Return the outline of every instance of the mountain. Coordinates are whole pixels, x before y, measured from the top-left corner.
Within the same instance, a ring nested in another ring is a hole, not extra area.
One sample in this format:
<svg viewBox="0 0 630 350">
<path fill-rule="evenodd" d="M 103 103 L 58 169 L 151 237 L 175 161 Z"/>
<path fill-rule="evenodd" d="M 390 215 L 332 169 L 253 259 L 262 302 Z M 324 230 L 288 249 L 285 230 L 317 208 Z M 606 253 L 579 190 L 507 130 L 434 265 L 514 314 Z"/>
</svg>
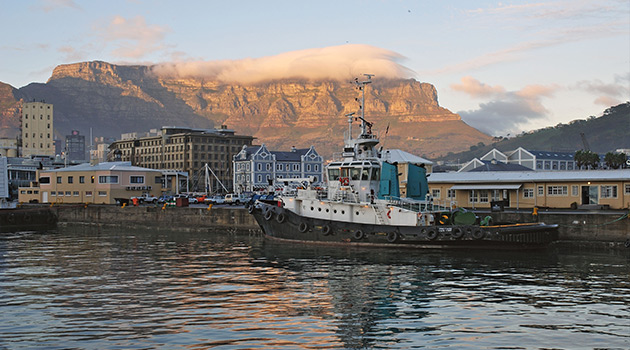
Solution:
<svg viewBox="0 0 630 350">
<path fill-rule="evenodd" d="M 95 136 L 120 137 L 121 133 L 147 130 L 167 125 L 207 128 L 224 124 L 238 133 L 252 135 L 273 149 L 286 150 L 293 146 L 300 148 L 314 145 L 318 151 L 327 157 L 340 150 L 347 125 L 345 114 L 357 111 L 359 93 L 350 82 L 328 81 L 283 80 L 248 85 L 189 78 L 173 78 L 157 76 L 149 66 L 123 66 L 96 61 L 57 66 L 46 84 L 31 84 L 17 90 L 0 89 L 0 101 L 8 100 L 7 106 L 18 101 L 43 100 L 54 105 L 55 130 L 57 138 L 62 138 L 74 129 L 88 136 L 91 127 Z M 389 80 L 374 79 L 366 91 L 366 118 L 375 124 L 374 131 L 380 132 L 382 145 L 388 148 L 399 148 L 418 155 L 432 157 L 462 150 L 481 142 L 490 143 L 491 137 L 469 126 L 457 115 L 439 105 L 435 86 L 411 79 Z M 17 127 L 16 121 L 3 115 L 0 125 Z"/>
<path fill-rule="evenodd" d="M 586 119 L 574 120 L 566 124 L 559 124 L 553 127 L 549 127 L 525 133 L 513 138 L 505 139 L 489 144 L 471 146 L 468 151 L 449 154 L 439 160 L 465 162 L 477 157 L 481 157 L 493 148 L 503 151 L 513 150 L 522 147 L 529 150 L 567 152 L 571 152 L 585 148 L 581 136 L 583 132 L 591 151 L 602 154 L 620 149 L 630 149 L 630 101 L 622 104 L 608 108 L 599 117 L 591 116 Z"/>
</svg>

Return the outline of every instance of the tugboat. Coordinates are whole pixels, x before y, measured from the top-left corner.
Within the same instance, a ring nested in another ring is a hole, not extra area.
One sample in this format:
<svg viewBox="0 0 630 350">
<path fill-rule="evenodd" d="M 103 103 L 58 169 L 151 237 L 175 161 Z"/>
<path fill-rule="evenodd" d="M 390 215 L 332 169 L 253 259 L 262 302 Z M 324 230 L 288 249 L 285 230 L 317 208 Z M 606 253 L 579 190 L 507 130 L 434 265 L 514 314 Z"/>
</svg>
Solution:
<svg viewBox="0 0 630 350">
<path fill-rule="evenodd" d="M 326 167 L 326 189 L 312 186 L 314 178 L 278 179 L 286 185 L 291 181 L 301 183 L 297 190 L 284 191 L 282 195 L 261 197 L 249 203 L 247 208 L 257 221 L 267 238 L 325 244 L 419 248 L 504 249 L 528 249 L 543 248 L 558 239 L 557 225 L 534 223 L 493 224 L 490 215 L 480 220 L 474 212 L 448 205 L 437 205 L 428 195 L 428 185 L 425 167 L 409 164 L 406 170 L 408 174 L 407 197 L 401 198 L 398 192 L 398 165 L 389 163 L 376 147 L 379 143 L 378 135 L 372 131 L 373 124 L 365 120 L 365 90 L 373 75 L 366 74 L 367 80 L 354 82 L 363 94 L 359 117 L 352 113 L 346 115 L 348 123 L 343 152 L 335 157 Z M 352 127 L 354 122 L 360 122 L 359 134 L 354 138 Z"/>
</svg>

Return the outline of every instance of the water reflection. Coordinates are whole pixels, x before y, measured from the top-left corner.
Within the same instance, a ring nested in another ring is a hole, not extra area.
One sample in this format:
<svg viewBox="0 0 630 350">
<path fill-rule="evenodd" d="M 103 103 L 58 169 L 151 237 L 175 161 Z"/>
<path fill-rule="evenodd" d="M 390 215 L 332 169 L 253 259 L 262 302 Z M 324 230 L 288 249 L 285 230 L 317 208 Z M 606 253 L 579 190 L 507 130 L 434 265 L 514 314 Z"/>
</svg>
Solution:
<svg viewBox="0 0 630 350">
<path fill-rule="evenodd" d="M 9 235 L 0 237 L 0 311 L 4 317 L 0 327 L 0 348 L 34 347 L 149 348 L 355 348 L 466 347 L 470 348 L 599 347 L 628 348 L 630 289 L 629 254 L 596 254 L 589 252 L 498 253 L 494 252 L 392 251 L 335 248 L 277 243 L 246 235 L 101 230 L 80 228 L 45 234 Z"/>
</svg>

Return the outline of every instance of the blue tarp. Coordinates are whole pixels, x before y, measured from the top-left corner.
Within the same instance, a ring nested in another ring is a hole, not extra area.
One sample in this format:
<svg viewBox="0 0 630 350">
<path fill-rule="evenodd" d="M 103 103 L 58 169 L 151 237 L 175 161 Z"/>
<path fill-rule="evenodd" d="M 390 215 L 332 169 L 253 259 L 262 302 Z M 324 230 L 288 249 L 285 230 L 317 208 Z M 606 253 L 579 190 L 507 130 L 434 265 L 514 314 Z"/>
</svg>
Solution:
<svg viewBox="0 0 630 350">
<path fill-rule="evenodd" d="M 428 184 L 426 176 L 426 169 L 422 167 L 411 164 L 408 164 L 408 168 L 407 197 L 418 200 L 424 200 L 428 191 Z"/>
<path fill-rule="evenodd" d="M 383 199 L 387 196 L 396 197 L 400 197 L 397 166 L 383 161 L 381 168 L 381 172 L 379 193 L 378 198 Z"/>
</svg>

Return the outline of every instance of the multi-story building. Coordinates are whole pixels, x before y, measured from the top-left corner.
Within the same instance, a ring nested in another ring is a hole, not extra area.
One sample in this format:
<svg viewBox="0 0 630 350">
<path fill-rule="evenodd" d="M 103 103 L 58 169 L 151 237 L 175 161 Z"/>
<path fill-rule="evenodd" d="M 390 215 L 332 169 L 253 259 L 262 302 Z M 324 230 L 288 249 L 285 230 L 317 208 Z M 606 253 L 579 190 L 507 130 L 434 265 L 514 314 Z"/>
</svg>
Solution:
<svg viewBox="0 0 630 350">
<path fill-rule="evenodd" d="M 220 187 L 219 181 L 226 186 L 231 187 L 233 173 L 231 163 L 232 157 L 240 151 L 243 146 L 251 146 L 254 136 L 236 135 L 234 131 L 223 126 L 219 129 L 196 129 L 180 127 L 163 127 L 158 136 L 151 136 L 115 141 L 110 146 L 110 155 L 108 159 L 113 160 L 113 151 L 120 150 L 121 161 L 130 161 L 132 165 L 161 170 L 171 170 L 188 173 L 191 182 L 189 189 L 195 191 L 204 190 L 205 184 L 205 164 L 209 167 L 216 176 L 210 179 L 212 189 Z"/>
<path fill-rule="evenodd" d="M 22 140 L 21 156 L 42 155 L 55 156 L 55 150 L 53 128 L 53 105 L 45 102 L 24 102 L 22 109 L 22 116 L 21 120 L 22 128 L 21 136 Z"/>
<path fill-rule="evenodd" d="M 289 151 L 269 151 L 265 145 L 249 147 L 244 146 L 239 153 L 234 156 L 233 163 L 234 169 L 233 188 L 238 192 L 244 192 L 263 191 L 268 189 L 270 184 L 276 183 L 278 179 L 285 178 L 301 178 L 313 176 L 315 180 L 315 184 L 321 184 L 323 177 L 323 159 L 315 150 L 313 146 L 306 149 L 299 149 L 293 148 Z"/>
<path fill-rule="evenodd" d="M 18 198 L 20 202 L 59 203 L 92 203 L 115 204 L 117 198 L 128 199 L 146 192 L 156 196 L 160 196 L 163 180 L 161 171 L 133 166 L 128 162 L 107 162 L 94 165 L 86 163 L 65 168 L 38 171 L 38 181 L 33 181 L 29 187 L 20 187 Z"/>
<path fill-rule="evenodd" d="M 17 157 L 18 155 L 17 148 L 18 150 L 17 143 L 17 139 L 15 138 L 0 138 L 0 156 L 13 157 Z"/>
<path fill-rule="evenodd" d="M 72 134 L 65 137 L 65 155 L 66 159 L 72 162 L 84 162 L 86 157 L 85 142 L 85 136 L 80 134 L 78 130 L 72 130 Z"/>
</svg>

